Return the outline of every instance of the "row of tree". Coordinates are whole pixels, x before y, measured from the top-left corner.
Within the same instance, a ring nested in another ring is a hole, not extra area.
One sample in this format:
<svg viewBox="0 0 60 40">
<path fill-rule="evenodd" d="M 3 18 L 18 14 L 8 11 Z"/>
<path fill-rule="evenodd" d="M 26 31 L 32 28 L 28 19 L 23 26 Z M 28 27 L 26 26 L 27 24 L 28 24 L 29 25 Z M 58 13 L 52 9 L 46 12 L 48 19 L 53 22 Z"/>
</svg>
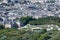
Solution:
<svg viewBox="0 0 60 40">
<path fill-rule="evenodd" d="M 20 30 L 13 28 L 15 29 L 11 28 L 13 29 L 6 29 L 0 30 L 0 40 L 48 40 L 49 38 L 47 37 L 49 37 L 47 33 L 46 32 L 44 33 L 43 34 L 38 32 L 26 31 L 22 29 Z M 43 30 L 42 29 L 42 31 L 43 31 Z"/>
<path fill-rule="evenodd" d="M 50 17 L 52 16 L 48 17 L 40 18 L 36 19 L 28 16 L 29 17 L 23 17 L 20 19 L 24 25 L 28 24 L 35 25 L 39 25 L 50 24 L 54 24 L 60 26 L 60 17 Z"/>
</svg>

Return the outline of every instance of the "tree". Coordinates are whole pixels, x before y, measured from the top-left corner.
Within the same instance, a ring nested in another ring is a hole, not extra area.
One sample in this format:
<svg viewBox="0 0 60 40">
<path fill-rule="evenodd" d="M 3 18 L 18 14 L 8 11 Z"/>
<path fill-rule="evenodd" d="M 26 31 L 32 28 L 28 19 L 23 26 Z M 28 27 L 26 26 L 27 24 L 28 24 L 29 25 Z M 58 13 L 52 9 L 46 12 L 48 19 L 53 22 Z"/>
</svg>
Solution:
<svg viewBox="0 0 60 40">
<path fill-rule="evenodd" d="M 0 23 L 0 30 L 5 28 L 3 24 L 2 26 Z"/>
<path fill-rule="evenodd" d="M 41 36 L 38 40 L 46 40 L 46 39 L 48 36 L 46 33 L 42 35 Z"/>
<path fill-rule="evenodd" d="M 38 33 L 34 33 L 32 37 L 31 36 L 30 40 L 37 40 L 41 35 Z"/>
<path fill-rule="evenodd" d="M 54 32 L 54 36 L 53 34 L 50 40 L 60 40 L 60 31 L 55 32 L 57 33 Z"/>
<path fill-rule="evenodd" d="M 28 17 L 21 17 L 21 19 L 20 19 L 25 26 L 31 19 L 32 21 L 32 17 L 26 16 Z"/>
</svg>

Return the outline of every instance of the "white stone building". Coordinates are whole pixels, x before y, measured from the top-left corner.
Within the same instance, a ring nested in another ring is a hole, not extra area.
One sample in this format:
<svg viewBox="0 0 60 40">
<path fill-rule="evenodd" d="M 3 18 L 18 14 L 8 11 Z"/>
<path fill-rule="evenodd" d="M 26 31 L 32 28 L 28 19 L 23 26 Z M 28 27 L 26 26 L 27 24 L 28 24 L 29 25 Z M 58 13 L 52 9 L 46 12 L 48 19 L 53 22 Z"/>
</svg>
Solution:
<svg viewBox="0 0 60 40">
<path fill-rule="evenodd" d="M 0 4 L 3 3 L 8 3 L 8 1 L 6 0 L 0 0 Z"/>
<path fill-rule="evenodd" d="M 5 28 L 11 28 L 11 24 L 5 24 Z"/>
</svg>

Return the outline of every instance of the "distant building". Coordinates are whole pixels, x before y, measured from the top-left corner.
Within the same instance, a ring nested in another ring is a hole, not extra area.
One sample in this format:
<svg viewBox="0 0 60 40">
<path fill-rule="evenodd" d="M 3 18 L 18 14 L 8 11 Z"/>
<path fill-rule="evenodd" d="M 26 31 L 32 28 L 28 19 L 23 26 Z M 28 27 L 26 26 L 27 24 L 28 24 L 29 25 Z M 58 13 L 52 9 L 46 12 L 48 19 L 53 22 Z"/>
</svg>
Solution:
<svg viewBox="0 0 60 40">
<path fill-rule="evenodd" d="M 16 20 L 16 25 L 17 23 L 19 29 L 21 26 L 21 24 L 19 20 L 17 22 Z"/>
<path fill-rule="evenodd" d="M 8 3 L 8 0 L 4 0 L 3 3 Z"/>
<path fill-rule="evenodd" d="M 8 3 L 8 1 L 6 0 L 0 0 L 0 4 L 3 3 Z"/>
<path fill-rule="evenodd" d="M 51 24 L 52 25 L 31 25 L 29 26 L 33 32 L 34 30 L 37 31 L 38 31 L 42 29 L 46 29 L 47 31 L 54 30 L 60 30 L 59 27 L 59 26 Z"/>
<path fill-rule="evenodd" d="M 11 28 L 11 24 L 5 24 L 5 28 Z"/>
<path fill-rule="evenodd" d="M 18 28 L 22 27 L 23 25 L 23 23 L 22 22 L 18 20 L 19 21 L 16 21 L 17 26 L 18 24 Z"/>
<path fill-rule="evenodd" d="M 0 0 L 0 4 L 3 3 L 3 0 Z"/>
<path fill-rule="evenodd" d="M 59 2 L 59 0 L 47 0 L 47 2 Z"/>
<path fill-rule="evenodd" d="M 46 0 L 28 0 L 34 3 L 37 2 L 43 2 L 41 3 L 48 1 Z"/>
</svg>

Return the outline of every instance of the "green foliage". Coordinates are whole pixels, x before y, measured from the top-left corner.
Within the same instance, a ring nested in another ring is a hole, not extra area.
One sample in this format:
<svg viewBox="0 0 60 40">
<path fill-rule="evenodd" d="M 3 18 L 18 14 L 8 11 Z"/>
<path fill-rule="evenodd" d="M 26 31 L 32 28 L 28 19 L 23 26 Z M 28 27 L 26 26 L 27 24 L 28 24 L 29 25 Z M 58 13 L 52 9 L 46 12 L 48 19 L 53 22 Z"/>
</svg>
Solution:
<svg viewBox="0 0 60 40">
<path fill-rule="evenodd" d="M 32 25 L 41 25 L 48 24 L 52 24 L 60 26 L 60 17 L 54 17 L 50 16 L 42 18 L 34 19 L 32 17 L 26 16 L 28 17 L 23 17 L 20 19 L 24 25 L 28 24 L 28 23 Z"/>
<path fill-rule="evenodd" d="M 26 16 L 28 17 L 23 17 L 20 19 L 25 26 L 31 19 L 32 21 L 32 17 Z"/>
<path fill-rule="evenodd" d="M 52 24 L 60 26 L 60 18 L 58 17 L 47 17 L 43 18 L 39 18 L 28 22 L 30 23 L 28 24 L 35 25 L 41 25 L 48 24 Z"/>
<path fill-rule="evenodd" d="M 41 33 L 43 34 L 47 32 L 47 30 L 46 29 L 42 29 L 42 32 Z"/>
<path fill-rule="evenodd" d="M 5 28 L 3 24 L 2 26 L 0 23 L 0 30 Z"/>
<path fill-rule="evenodd" d="M 42 33 L 29 31 L 25 31 L 24 29 L 20 29 L 20 30 L 13 28 L 15 29 L 11 28 L 13 29 L 6 29 L 0 30 L 0 40 L 60 40 L 60 31 L 54 30 Z M 44 30 L 43 29 L 43 31 L 44 31 Z M 50 34 L 51 33 L 53 34 Z"/>
<path fill-rule="evenodd" d="M 41 35 L 38 33 L 34 33 L 32 37 L 31 36 L 30 40 L 38 40 L 38 39 Z"/>
<path fill-rule="evenodd" d="M 17 40 L 21 38 L 25 32 L 24 30 L 12 29 L 2 29 L 4 30 L 0 30 L 0 39 L 2 39 L 2 37 L 6 36 L 7 37 L 3 39 L 5 40 Z"/>
<path fill-rule="evenodd" d="M 6 29 L 0 30 L 0 40 L 37 40 L 41 37 L 41 33 L 37 32 L 38 33 L 30 31 L 29 30 L 27 31 L 23 30 L 25 29 L 20 29 L 20 30 L 13 28 L 15 29 L 11 28 L 13 29 Z M 46 33 L 42 34 L 43 35 Z"/>
<path fill-rule="evenodd" d="M 57 31 L 52 34 L 54 35 L 52 35 L 50 40 L 60 40 L 60 31 Z"/>
<path fill-rule="evenodd" d="M 46 36 L 47 37 L 49 36 L 46 34 L 45 34 L 41 35 L 41 37 L 37 40 L 46 40 Z"/>
</svg>

